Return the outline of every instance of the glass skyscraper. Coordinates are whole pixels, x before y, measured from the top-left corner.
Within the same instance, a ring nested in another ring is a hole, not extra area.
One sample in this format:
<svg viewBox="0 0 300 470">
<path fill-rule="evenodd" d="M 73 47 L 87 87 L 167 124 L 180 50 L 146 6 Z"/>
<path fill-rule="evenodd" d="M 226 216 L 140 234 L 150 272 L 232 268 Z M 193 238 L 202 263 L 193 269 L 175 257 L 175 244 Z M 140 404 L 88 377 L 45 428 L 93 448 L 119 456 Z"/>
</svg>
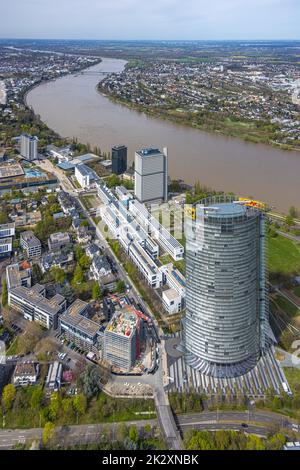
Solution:
<svg viewBox="0 0 300 470">
<path fill-rule="evenodd" d="M 127 147 L 123 145 L 117 145 L 112 148 L 112 173 L 119 175 L 124 173 L 127 169 Z"/>
<path fill-rule="evenodd" d="M 187 363 L 192 367 L 214 377 L 231 377 L 241 375 L 254 367 L 267 345 L 268 319 L 268 305 L 266 287 L 265 252 L 265 223 L 264 214 L 257 209 L 235 201 L 231 197 L 220 196 L 201 201 L 192 211 L 186 222 L 186 283 L 187 287 L 186 314 L 184 329 L 184 341 Z"/>
</svg>

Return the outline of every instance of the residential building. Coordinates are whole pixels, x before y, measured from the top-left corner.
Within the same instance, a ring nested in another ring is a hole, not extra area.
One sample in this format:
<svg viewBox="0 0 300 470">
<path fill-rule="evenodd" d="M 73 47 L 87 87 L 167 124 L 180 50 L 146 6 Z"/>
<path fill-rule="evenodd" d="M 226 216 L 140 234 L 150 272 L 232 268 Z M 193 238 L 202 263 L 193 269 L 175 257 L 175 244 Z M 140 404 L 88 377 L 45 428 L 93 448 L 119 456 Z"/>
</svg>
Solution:
<svg viewBox="0 0 300 470">
<path fill-rule="evenodd" d="M 34 362 L 19 362 L 16 366 L 14 371 L 13 378 L 13 385 L 18 386 L 35 385 L 37 382 L 39 371 L 39 364 Z"/>
<path fill-rule="evenodd" d="M 40 257 L 41 255 L 41 244 L 40 240 L 36 237 L 32 231 L 25 231 L 20 234 L 20 246 L 25 250 L 28 257 L 29 258 L 33 258 Z"/>
<path fill-rule="evenodd" d="M 51 363 L 49 367 L 46 382 L 46 388 L 50 391 L 54 391 L 54 392 L 59 390 L 61 386 L 62 370 L 62 365 L 60 362 L 56 361 L 52 363 Z"/>
<path fill-rule="evenodd" d="M 58 267 L 62 269 L 65 269 L 69 263 L 70 265 L 74 259 L 74 255 L 73 251 L 72 251 L 68 253 L 63 251 L 61 252 L 55 252 L 47 253 L 43 255 L 42 256 L 39 263 L 42 273 L 44 273 L 48 271 L 53 267 Z"/>
<path fill-rule="evenodd" d="M 235 201 L 233 197 L 216 196 L 202 201 L 196 206 L 194 214 L 187 219 L 186 240 L 186 312 L 184 332 L 184 341 L 187 363 L 192 367 L 206 374 L 218 377 L 231 377 L 242 375 L 253 368 L 272 340 L 268 319 L 268 302 L 265 265 L 265 245 L 266 239 L 264 214 L 256 209 Z"/>
<path fill-rule="evenodd" d="M 37 284 L 31 288 L 20 286 L 9 290 L 8 295 L 8 304 L 10 307 L 23 314 L 24 318 L 30 321 L 36 321 L 44 327 L 48 329 L 52 328 L 56 329 L 58 325 L 58 318 L 60 314 L 65 312 L 66 308 L 66 299 L 59 294 L 57 294 L 49 300 L 45 296 L 45 286 Z"/>
<path fill-rule="evenodd" d="M 31 287 L 31 267 L 27 261 L 23 263 L 19 264 L 18 263 L 12 264 L 6 267 L 6 276 L 7 286 L 8 290 L 21 286 L 27 287 Z"/>
<path fill-rule="evenodd" d="M 70 244 L 71 242 L 71 238 L 69 233 L 65 232 L 57 232 L 52 234 L 51 234 L 48 240 L 48 246 L 50 251 L 56 251 L 60 250 L 65 246 Z"/>
<path fill-rule="evenodd" d="M 127 147 L 123 145 L 117 145 L 113 147 L 112 146 L 111 156 L 112 166 L 111 170 L 113 174 L 114 173 L 118 175 L 122 174 L 126 171 L 127 167 Z"/>
<path fill-rule="evenodd" d="M 159 149 L 151 148 L 146 148 L 135 153 L 135 188 L 134 190 L 135 196 L 141 203 L 146 202 L 148 203 L 158 201 L 167 201 L 168 195 L 168 156 L 166 147 L 162 153 Z"/>
<path fill-rule="evenodd" d="M 127 372 L 134 366 L 137 357 L 138 323 L 137 316 L 133 313 L 121 310 L 116 311 L 104 332 L 103 343 L 103 357 L 114 367 Z"/>
<path fill-rule="evenodd" d="M 101 251 L 99 247 L 94 243 L 90 243 L 86 248 L 85 252 L 90 259 L 93 259 L 95 255 L 100 255 Z"/>
<path fill-rule="evenodd" d="M 76 204 L 74 199 L 67 193 L 62 190 L 58 193 L 58 201 L 64 213 L 65 214 L 69 216 L 70 215 L 76 210 Z"/>
<path fill-rule="evenodd" d="M 92 263 L 90 269 L 91 274 L 94 279 L 99 281 L 102 277 L 112 273 L 112 269 L 111 271 L 111 266 L 106 256 L 104 255 L 97 255 L 93 257 Z"/>
<path fill-rule="evenodd" d="M 38 139 L 36 136 L 32 136 L 28 134 L 23 134 L 21 135 L 20 144 L 20 153 L 22 157 L 29 161 L 36 160 L 38 157 L 38 150 L 37 152 L 38 145 Z"/>
</svg>

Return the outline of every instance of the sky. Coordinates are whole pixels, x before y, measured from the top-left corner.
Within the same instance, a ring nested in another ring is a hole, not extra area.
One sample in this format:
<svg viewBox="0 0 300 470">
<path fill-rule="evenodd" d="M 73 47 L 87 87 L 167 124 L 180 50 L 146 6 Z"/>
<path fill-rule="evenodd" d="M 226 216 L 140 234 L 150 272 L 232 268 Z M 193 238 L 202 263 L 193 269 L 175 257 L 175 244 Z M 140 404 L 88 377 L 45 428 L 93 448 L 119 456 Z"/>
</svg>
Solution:
<svg viewBox="0 0 300 470">
<path fill-rule="evenodd" d="M 0 0 L 1 27 L 0 37 L 5 38 L 90 39 L 107 39 L 111 40 L 126 39 L 186 40 L 241 39 L 300 39 L 300 0 Z"/>
</svg>

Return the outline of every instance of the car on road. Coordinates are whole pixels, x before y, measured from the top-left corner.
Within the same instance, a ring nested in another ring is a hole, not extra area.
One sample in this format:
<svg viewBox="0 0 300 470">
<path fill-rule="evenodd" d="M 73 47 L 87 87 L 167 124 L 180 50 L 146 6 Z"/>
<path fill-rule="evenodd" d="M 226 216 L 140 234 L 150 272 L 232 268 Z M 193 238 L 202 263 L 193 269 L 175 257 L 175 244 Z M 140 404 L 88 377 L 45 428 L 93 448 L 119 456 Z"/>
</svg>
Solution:
<svg viewBox="0 0 300 470">
<path fill-rule="evenodd" d="M 248 424 L 246 423 L 241 423 L 241 427 L 246 428 L 248 428 Z"/>
</svg>

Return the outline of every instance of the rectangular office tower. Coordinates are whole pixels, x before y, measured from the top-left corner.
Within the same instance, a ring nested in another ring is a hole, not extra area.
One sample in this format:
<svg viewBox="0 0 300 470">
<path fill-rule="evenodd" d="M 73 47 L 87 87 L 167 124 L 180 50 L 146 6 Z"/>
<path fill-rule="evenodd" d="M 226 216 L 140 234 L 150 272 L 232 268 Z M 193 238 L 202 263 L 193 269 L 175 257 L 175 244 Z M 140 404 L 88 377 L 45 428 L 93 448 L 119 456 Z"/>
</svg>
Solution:
<svg viewBox="0 0 300 470">
<path fill-rule="evenodd" d="M 20 148 L 20 152 L 22 157 L 28 160 L 33 161 L 31 160 L 36 160 L 38 156 L 37 149 L 38 138 L 36 136 L 32 136 L 28 134 L 23 134 L 21 135 Z"/>
<path fill-rule="evenodd" d="M 123 145 L 119 145 L 112 147 L 112 173 L 119 175 L 124 173 L 127 169 L 127 147 Z"/>
<path fill-rule="evenodd" d="M 168 191 L 168 157 L 167 148 L 164 148 L 163 153 L 159 149 L 151 148 L 146 148 L 135 153 L 135 197 L 141 202 L 167 201 Z"/>
</svg>

